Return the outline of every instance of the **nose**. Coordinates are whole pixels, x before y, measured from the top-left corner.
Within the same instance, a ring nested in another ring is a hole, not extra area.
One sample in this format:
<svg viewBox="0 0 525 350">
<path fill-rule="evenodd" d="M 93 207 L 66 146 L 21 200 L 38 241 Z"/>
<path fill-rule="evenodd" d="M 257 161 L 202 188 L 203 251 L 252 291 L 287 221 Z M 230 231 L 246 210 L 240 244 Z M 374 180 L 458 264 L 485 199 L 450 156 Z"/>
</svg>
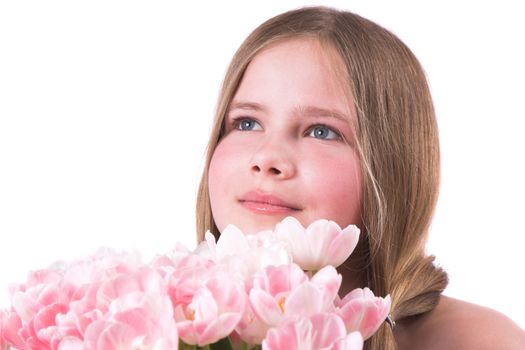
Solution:
<svg viewBox="0 0 525 350">
<path fill-rule="evenodd" d="M 267 142 L 259 147 L 253 155 L 250 162 L 251 170 L 252 173 L 257 176 L 270 176 L 279 179 L 287 179 L 293 177 L 296 172 L 296 166 L 292 154 L 292 150 L 287 148 L 284 142 L 275 142 L 275 140 Z"/>
</svg>

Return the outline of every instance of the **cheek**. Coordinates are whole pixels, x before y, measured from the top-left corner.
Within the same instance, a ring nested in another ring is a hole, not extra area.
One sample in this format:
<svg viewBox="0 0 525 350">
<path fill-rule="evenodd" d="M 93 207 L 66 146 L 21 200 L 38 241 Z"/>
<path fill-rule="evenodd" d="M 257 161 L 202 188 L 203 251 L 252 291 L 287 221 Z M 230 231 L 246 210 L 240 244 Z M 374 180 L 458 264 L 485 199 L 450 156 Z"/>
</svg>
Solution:
<svg viewBox="0 0 525 350">
<path fill-rule="evenodd" d="M 309 199 L 315 206 L 317 212 L 317 216 L 331 219 L 337 222 L 340 226 L 345 227 L 349 224 L 360 224 L 360 219 L 362 183 L 361 176 L 361 167 L 357 156 L 353 154 L 343 154 L 339 156 L 333 156 L 335 155 L 314 157 L 312 162 L 308 165 L 308 170 L 305 174 L 305 183 L 310 184 Z"/>
<path fill-rule="evenodd" d="M 208 188 L 212 213 L 214 220 L 220 230 L 226 222 L 231 221 L 228 217 L 228 198 L 230 198 L 233 190 L 238 183 L 240 171 L 240 156 L 237 148 L 229 142 L 221 142 L 216 148 L 210 162 L 208 177 Z"/>
<path fill-rule="evenodd" d="M 221 159 L 220 153 L 217 148 L 214 153 L 210 162 L 208 177 L 208 189 L 211 209 L 212 213 L 215 223 L 219 228 L 220 231 L 222 228 L 222 222 L 223 221 L 219 220 L 222 216 L 221 210 L 222 206 L 219 200 L 224 197 L 220 191 L 225 187 L 224 185 L 225 177 L 223 177 L 222 167 L 223 163 Z"/>
<path fill-rule="evenodd" d="M 217 202 L 222 196 L 222 192 L 226 190 L 228 180 L 230 177 L 229 170 L 232 169 L 228 166 L 229 160 L 227 149 L 220 144 L 219 144 L 215 150 L 211 159 L 209 168 L 208 181 L 208 187 L 209 193 L 212 209 L 217 206 Z"/>
<path fill-rule="evenodd" d="M 235 174 L 239 172 L 241 164 L 240 160 L 243 158 L 242 147 L 233 142 L 228 139 L 225 139 L 217 145 L 210 162 L 209 177 L 209 186 L 217 187 L 216 184 L 220 187 L 229 181 L 235 181 Z M 232 174 L 234 177 L 232 180 Z"/>
</svg>

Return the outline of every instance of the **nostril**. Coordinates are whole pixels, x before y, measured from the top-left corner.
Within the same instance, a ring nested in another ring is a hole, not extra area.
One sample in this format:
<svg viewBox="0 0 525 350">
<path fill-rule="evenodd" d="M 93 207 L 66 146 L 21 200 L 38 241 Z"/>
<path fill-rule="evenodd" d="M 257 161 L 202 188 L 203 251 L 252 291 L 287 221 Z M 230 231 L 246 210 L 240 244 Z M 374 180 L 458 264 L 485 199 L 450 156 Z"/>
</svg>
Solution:
<svg viewBox="0 0 525 350">
<path fill-rule="evenodd" d="M 275 175 L 279 175 L 283 172 L 282 171 L 275 167 L 271 167 L 267 169 L 267 172 L 272 174 Z M 261 167 L 257 165 L 253 165 L 252 167 L 252 171 L 257 173 L 262 172 L 262 168 Z"/>
<path fill-rule="evenodd" d="M 276 175 L 282 174 L 280 173 L 282 172 L 278 169 L 274 167 L 272 167 L 271 169 L 270 167 L 270 172 Z"/>
</svg>

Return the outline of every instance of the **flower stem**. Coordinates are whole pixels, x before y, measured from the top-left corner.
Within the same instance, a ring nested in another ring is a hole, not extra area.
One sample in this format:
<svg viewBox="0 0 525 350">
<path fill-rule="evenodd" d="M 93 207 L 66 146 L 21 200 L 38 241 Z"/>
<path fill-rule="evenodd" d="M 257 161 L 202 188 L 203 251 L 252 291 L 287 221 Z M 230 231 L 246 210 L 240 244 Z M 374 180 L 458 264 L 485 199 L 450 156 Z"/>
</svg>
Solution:
<svg viewBox="0 0 525 350">
<path fill-rule="evenodd" d="M 230 337 L 226 337 L 222 339 L 221 339 L 215 343 L 208 345 L 210 346 L 206 349 L 215 350 L 233 350 L 233 346 L 229 338 Z"/>
<path fill-rule="evenodd" d="M 181 350 L 197 350 L 197 345 L 193 345 L 184 343 L 182 340 L 179 340 L 179 345 L 178 349 Z"/>
</svg>

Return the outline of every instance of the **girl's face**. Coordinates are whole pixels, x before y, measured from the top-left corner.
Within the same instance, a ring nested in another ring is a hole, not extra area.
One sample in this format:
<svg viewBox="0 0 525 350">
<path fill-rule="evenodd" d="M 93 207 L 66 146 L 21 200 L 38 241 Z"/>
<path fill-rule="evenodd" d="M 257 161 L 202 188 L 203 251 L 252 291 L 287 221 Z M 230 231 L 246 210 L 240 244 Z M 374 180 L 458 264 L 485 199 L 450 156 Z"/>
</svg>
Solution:
<svg viewBox="0 0 525 350">
<path fill-rule="evenodd" d="M 249 64 L 225 118 L 225 133 L 215 150 L 211 160 L 209 172 L 209 190 L 212 213 L 216 224 L 221 232 L 227 224 L 234 224 L 246 233 L 252 233 L 272 228 L 286 216 L 295 216 L 305 227 L 318 218 L 333 220 L 343 227 L 352 224 L 360 224 L 360 194 L 361 190 L 360 163 L 354 146 L 353 131 L 349 121 L 355 119 L 354 107 L 347 104 L 338 79 L 329 68 L 333 61 L 323 55 L 320 43 L 313 39 L 295 39 L 276 44 L 261 51 Z"/>
</svg>

